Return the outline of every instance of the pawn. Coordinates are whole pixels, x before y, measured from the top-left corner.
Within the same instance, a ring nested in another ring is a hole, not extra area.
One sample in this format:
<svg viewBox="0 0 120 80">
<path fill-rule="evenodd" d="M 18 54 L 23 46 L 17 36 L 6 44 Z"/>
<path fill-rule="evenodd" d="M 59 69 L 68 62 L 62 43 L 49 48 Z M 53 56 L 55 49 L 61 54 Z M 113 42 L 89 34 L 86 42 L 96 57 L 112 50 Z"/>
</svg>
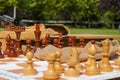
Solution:
<svg viewBox="0 0 120 80">
<path fill-rule="evenodd" d="M 56 47 L 58 47 L 58 40 L 59 39 L 55 38 L 53 40 L 53 45 Z"/>
<path fill-rule="evenodd" d="M 60 58 L 62 54 L 61 51 L 57 51 L 55 52 L 57 56 L 57 58 L 54 64 L 55 65 L 55 69 L 58 74 L 65 72 L 64 71 L 62 64 L 61 66 Z"/>
<path fill-rule="evenodd" d="M 3 56 L 1 49 L 2 43 L 0 41 L 0 58 L 4 58 L 4 54 Z"/>
<path fill-rule="evenodd" d="M 28 60 L 27 63 L 27 67 L 24 69 L 23 74 L 26 75 L 36 75 L 37 73 L 37 72 L 33 67 L 33 63 L 32 59 L 34 55 L 34 53 L 30 51 L 26 53 L 26 56 Z"/>
<path fill-rule="evenodd" d="M 9 58 L 10 57 L 17 57 L 18 56 L 16 52 L 15 51 L 15 42 L 16 41 L 12 40 L 10 42 L 10 53 L 7 54 Z"/>
<path fill-rule="evenodd" d="M 6 38 L 6 48 L 4 52 L 4 55 L 8 55 L 6 54 L 10 53 L 10 42 L 11 38 L 9 33 Z"/>
<path fill-rule="evenodd" d="M 103 56 L 102 60 L 100 62 L 100 71 L 103 72 L 109 72 L 113 71 L 113 69 L 109 61 L 109 54 L 108 56 L 109 52 L 109 48 L 110 44 L 108 40 L 104 40 L 103 42 L 102 40 L 103 52 L 102 51 Z"/>
<path fill-rule="evenodd" d="M 115 64 L 119 66 L 120 66 L 120 45 L 118 48 L 118 57 L 115 61 Z"/>
<path fill-rule="evenodd" d="M 78 63 L 78 57 L 79 55 L 76 49 L 77 48 L 71 48 L 71 52 L 70 50 L 71 54 L 70 52 L 71 56 L 67 63 L 69 67 L 68 70 L 65 71 L 64 75 L 68 77 L 76 77 L 80 75 L 80 72 L 79 71 L 75 69 L 75 65 L 79 64 Z"/>
<path fill-rule="evenodd" d="M 57 55 L 52 53 L 53 54 L 48 54 L 46 55 L 46 59 L 48 62 L 48 70 L 44 72 L 43 77 L 45 80 L 58 80 L 59 76 L 55 69 L 55 68 L 54 64 L 57 57 Z"/>
<path fill-rule="evenodd" d="M 75 38 L 77 37 L 73 36 L 69 36 L 71 37 L 68 37 L 68 46 L 70 47 L 74 47 L 75 45 Z"/>
<path fill-rule="evenodd" d="M 62 34 L 61 32 L 59 35 L 58 42 L 58 46 L 57 44 L 58 48 L 63 48 L 63 43 L 64 45 Z"/>
<path fill-rule="evenodd" d="M 92 43 L 90 48 L 88 49 L 89 55 L 90 53 L 89 59 L 90 57 L 89 62 L 89 67 L 87 64 L 85 73 L 88 75 L 95 75 L 100 74 L 100 71 L 96 63 L 95 55 L 97 51 L 95 46 L 94 43 L 96 42 L 92 41 L 90 42 Z"/>
</svg>

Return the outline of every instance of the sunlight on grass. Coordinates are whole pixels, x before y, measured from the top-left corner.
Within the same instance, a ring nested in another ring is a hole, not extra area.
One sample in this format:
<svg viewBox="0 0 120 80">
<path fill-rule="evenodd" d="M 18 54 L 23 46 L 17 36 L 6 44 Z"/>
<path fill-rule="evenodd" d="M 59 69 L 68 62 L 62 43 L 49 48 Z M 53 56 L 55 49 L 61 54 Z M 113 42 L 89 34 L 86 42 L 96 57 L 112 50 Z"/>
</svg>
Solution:
<svg viewBox="0 0 120 80">
<path fill-rule="evenodd" d="M 120 35 L 120 31 L 117 29 L 86 29 L 74 28 L 70 28 L 70 34 L 97 34 L 110 35 Z"/>
</svg>

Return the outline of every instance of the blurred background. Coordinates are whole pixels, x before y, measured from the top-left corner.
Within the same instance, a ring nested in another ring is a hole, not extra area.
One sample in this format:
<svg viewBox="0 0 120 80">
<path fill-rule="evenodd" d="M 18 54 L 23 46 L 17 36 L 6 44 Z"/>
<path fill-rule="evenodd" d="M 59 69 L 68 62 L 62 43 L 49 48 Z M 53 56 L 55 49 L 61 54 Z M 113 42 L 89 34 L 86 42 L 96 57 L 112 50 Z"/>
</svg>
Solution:
<svg viewBox="0 0 120 80">
<path fill-rule="evenodd" d="M 0 0 L 0 21 L 2 25 L 4 20 L 5 24 L 9 24 L 15 20 L 15 19 L 22 22 L 24 26 L 25 25 L 32 25 L 36 23 L 53 23 L 51 24 L 61 23 L 67 25 L 71 27 L 88 28 L 100 28 L 115 29 L 119 29 L 120 25 L 120 0 Z"/>
</svg>

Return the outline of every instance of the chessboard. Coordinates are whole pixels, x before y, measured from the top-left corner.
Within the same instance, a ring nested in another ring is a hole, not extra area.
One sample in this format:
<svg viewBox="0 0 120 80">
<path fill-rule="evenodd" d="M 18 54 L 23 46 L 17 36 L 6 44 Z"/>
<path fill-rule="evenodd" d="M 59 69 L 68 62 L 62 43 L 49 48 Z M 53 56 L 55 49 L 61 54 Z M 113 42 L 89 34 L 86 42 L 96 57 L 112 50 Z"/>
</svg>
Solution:
<svg viewBox="0 0 120 80">
<path fill-rule="evenodd" d="M 47 70 L 48 62 L 46 61 L 41 61 L 35 58 L 32 59 L 34 63 L 33 62 L 34 66 L 33 64 L 34 67 L 37 71 L 37 75 L 30 76 L 26 76 L 23 74 L 23 70 L 25 69 L 27 58 L 23 55 L 18 56 L 20 57 L 11 58 L 7 57 L 3 58 L 0 59 L 0 80 L 44 80 L 43 77 L 43 73 Z M 66 77 L 65 78 L 64 73 L 60 75 L 60 79 L 58 80 L 99 80 L 112 79 L 120 77 L 120 71 L 119 66 L 116 66 L 114 61 L 110 61 L 111 64 L 113 68 L 113 71 L 111 72 L 103 72 L 99 74 L 101 75 L 89 76 L 91 75 L 86 75 L 85 73 L 85 69 L 81 70 L 80 73 L 81 73 L 79 77 Z M 64 67 L 65 71 L 68 67 L 66 63 L 63 63 L 62 66 Z M 84 66 L 82 67 L 85 67 L 85 62 L 79 63 Z"/>
</svg>

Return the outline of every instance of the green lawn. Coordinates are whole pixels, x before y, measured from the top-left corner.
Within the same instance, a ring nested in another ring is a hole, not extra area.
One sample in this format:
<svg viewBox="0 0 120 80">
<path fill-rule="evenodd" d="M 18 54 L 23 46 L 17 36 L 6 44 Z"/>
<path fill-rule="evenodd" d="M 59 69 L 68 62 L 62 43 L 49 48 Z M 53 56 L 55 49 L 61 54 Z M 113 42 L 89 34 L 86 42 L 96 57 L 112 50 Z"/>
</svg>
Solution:
<svg viewBox="0 0 120 80">
<path fill-rule="evenodd" d="M 70 28 L 70 34 L 98 34 L 111 35 L 120 35 L 120 31 L 117 29 L 86 29 L 74 28 Z"/>
</svg>

